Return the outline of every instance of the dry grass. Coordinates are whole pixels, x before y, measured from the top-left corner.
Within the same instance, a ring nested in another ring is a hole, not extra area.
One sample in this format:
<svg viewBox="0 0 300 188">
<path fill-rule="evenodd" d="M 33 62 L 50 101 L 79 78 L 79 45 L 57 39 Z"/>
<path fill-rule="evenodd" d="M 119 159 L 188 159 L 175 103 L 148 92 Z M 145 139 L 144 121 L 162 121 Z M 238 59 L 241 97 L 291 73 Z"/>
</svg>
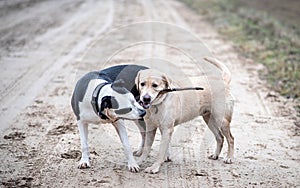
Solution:
<svg viewBox="0 0 300 188">
<path fill-rule="evenodd" d="M 245 56 L 253 59 L 258 63 L 265 65 L 267 69 L 267 72 L 261 72 L 261 77 L 269 81 L 269 86 L 287 98 L 293 98 L 299 101 L 300 95 L 300 28 L 295 27 L 291 27 L 274 19 L 265 13 L 242 5 L 235 0 L 181 0 L 197 12 L 203 15 L 218 28 L 219 32 L 232 41 L 241 54 Z"/>
</svg>

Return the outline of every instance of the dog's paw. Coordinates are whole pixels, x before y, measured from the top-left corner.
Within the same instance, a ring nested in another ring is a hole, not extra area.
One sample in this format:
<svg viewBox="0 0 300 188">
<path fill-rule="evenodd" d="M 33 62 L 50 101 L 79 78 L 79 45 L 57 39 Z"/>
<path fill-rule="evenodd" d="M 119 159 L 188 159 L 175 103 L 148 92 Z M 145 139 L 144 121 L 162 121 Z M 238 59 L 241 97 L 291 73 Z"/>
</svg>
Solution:
<svg viewBox="0 0 300 188">
<path fill-rule="evenodd" d="M 213 154 L 208 157 L 208 158 L 212 160 L 217 160 L 219 158 L 218 155 Z"/>
<path fill-rule="evenodd" d="M 128 164 L 128 168 L 130 172 L 135 172 L 133 173 L 138 172 L 139 172 L 140 168 L 138 164 L 137 165 L 136 161 L 129 161 Z"/>
<path fill-rule="evenodd" d="M 154 164 L 150 167 L 146 168 L 145 171 L 147 173 L 154 174 L 158 173 L 160 169 L 160 165 L 155 163 L 156 164 Z"/>
<path fill-rule="evenodd" d="M 171 156 L 166 156 L 164 160 L 164 162 L 171 162 L 172 161 L 170 157 Z"/>
<path fill-rule="evenodd" d="M 89 160 L 87 160 L 81 159 L 78 165 L 79 170 L 80 169 L 84 169 L 92 167 L 91 166 Z"/>
<path fill-rule="evenodd" d="M 134 156 L 139 157 L 142 155 L 143 151 L 142 149 L 139 149 L 133 152 L 133 154 Z"/>
<path fill-rule="evenodd" d="M 232 164 L 233 163 L 233 159 L 230 157 L 228 157 L 224 159 L 224 163 L 227 164 Z"/>
</svg>

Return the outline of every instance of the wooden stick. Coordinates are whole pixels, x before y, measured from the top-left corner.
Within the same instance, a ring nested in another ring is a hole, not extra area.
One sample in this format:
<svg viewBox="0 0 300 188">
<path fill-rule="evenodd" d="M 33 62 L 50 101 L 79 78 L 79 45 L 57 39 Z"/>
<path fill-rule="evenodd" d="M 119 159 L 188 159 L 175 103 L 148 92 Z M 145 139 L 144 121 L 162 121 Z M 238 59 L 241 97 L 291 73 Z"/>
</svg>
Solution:
<svg viewBox="0 0 300 188">
<path fill-rule="evenodd" d="M 170 92 L 178 91 L 193 90 L 204 90 L 204 88 L 200 87 L 189 87 L 185 88 L 176 88 L 164 89 L 159 92 L 159 94 L 164 94 Z"/>
</svg>

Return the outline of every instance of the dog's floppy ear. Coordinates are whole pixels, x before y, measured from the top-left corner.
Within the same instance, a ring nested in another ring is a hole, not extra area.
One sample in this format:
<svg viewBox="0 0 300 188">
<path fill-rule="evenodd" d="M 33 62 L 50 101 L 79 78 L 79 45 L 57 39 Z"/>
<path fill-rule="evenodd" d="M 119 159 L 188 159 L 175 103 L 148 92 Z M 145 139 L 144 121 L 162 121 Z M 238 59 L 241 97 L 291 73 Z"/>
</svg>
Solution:
<svg viewBox="0 0 300 188">
<path fill-rule="evenodd" d="M 119 107 L 119 105 L 116 99 L 114 98 L 116 97 L 110 96 L 104 96 L 101 100 L 101 113 L 104 109 L 108 109 L 106 108 L 111 109 L 111 108 L 114 109 L 118 109 Z"/>
<path fill-rule="evenodd" d="M 124 87 L 125 82 L 124 81 L 123 79 L 119 79 L 117 80 L 112 83 L 112 87 Z"/>
<path fill-rule="evenodd" d="M 140 82 L 139 84 L 140 80 L 140 73 L 139 71 L 135 79 L 136 90 L 137 88 L 138 92 L 139 90 L 140 92 L 139 87 Z"/>
<path fill-rule="evenodd" d="M 167 75 L 162 75 L 162 81 L 163 81 L 165 85 L 165 89 L 166 89 L 170 88 L 172 83 L 171 79 L 166 76 Z"/>
<path fill-rule="evenodd" d="M 114 81 L 111 86 L 112 89 L 117 92 L 121 94 L 125 94 L 129 92 L 125 87 L 125 83 L 123 79 L 119 79 L 119 80 Z"/>
</svg>

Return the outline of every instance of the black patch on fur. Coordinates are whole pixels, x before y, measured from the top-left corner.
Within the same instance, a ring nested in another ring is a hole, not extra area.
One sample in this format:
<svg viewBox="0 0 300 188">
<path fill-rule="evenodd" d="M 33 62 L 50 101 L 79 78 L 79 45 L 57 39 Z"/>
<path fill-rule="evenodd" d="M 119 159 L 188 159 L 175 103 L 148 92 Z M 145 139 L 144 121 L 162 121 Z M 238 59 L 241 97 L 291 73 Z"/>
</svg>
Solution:
<svg viewBox="0 0 300 188">
<path fill-rule="evenodd" d="M 119 105 L 116 99 L 114 98 L 116 97 L 110 96 L 104 96 L 101 100 L 101 106 L 100 104 L 101 108 L 100 111 L 102 112 L 105 108 L 114 109 L 118 109 Z"/>
<path fill-rule="evenodd" d="M 121 79 L 119 79 L 112 83 L 111 88 L 115 91 L 120 94 L 125 94 L 130 92 L 123 86 L 125 86 L 125 82 Z"/>
<path fill-rule="evenodd" d="M 115 98 L 116 97 L 110 96 L 106 96 L 102 98 L 101 101 L 100 118 L 103 119 L 109 119 L 106 115 L 102 113 L 106 108 L 111 109 L 111 108 L 116 109 L 119 107 L 118 103 Z"/>
<path fill-rule="evenodd" d="M 132 108 L 121 108 L 123 109 L 115 110 L 115 113 L 120 115 L 125 114 L 126 114 L 132 111 Z"/>
</svg>

